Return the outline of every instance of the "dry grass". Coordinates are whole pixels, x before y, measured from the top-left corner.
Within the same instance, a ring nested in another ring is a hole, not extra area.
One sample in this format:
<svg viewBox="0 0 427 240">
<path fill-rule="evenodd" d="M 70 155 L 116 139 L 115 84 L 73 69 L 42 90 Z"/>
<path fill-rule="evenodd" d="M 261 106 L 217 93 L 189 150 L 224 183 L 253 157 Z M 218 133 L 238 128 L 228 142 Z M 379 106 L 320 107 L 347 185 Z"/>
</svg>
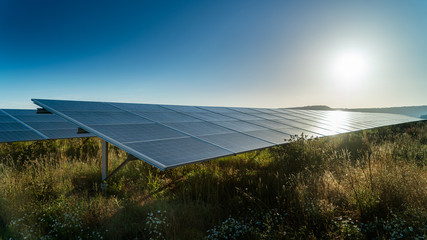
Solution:
<svg viewBox="0 0 427 240">
<path fill-rule="evenodd" d="M 95 139 L 88 140 L 80 139 L 26 143 L 0 144 L 0 238 L 27 239 L 194 239 L 354 239 L 425 238 L 427 233 L 427 123 L 419 123 L 384 128 L 323 139 L 307 140 L 299 138 L 290 144 L 268 150 L 253 152 L 162 172 L 141 161 L 131 162 L 110 180 L 107 193 L 100 192 L 100 142 Z M 110 148 L 111 165 L 117 166 L 126 155 L 116 148 Z"/>
</svg>

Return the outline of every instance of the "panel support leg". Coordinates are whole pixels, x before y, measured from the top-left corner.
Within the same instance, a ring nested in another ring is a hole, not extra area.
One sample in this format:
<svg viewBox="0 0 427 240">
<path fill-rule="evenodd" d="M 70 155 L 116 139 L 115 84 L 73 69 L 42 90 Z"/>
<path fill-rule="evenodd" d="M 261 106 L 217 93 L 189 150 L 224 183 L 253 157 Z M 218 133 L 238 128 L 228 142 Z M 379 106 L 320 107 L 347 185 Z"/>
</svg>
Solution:
<svg viewBox="0 0 427 240">
<path fill-rule="evenodd" d="M 101 165 L 102 171 L 102 178 L 101 187 L 102 191 L 104 191 L 106 187 L 106 183 L 105 183 L 108 173 L 108 142 L 102 140 L 102 161 Z"/>
</svg>

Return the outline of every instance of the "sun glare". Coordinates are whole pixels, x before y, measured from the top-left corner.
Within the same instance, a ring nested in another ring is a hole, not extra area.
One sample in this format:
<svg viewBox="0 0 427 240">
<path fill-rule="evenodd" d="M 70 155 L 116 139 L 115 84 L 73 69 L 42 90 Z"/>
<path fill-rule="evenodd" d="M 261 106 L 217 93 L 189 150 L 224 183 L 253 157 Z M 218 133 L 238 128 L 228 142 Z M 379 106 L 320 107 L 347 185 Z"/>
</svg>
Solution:
<svg viewBox="0 0 427 240">
<path fill-rule="evenodd" d="M 369 56 L 365 52 L 358 50 L 346 50 L 337 54 L 333 59 L 329 69 L 330 75 L 334 80 L 347 85 L 353 85 L 359 82 L 365 80 L 369 76 L 371 69 L 371 65 Z"/>
</svg>

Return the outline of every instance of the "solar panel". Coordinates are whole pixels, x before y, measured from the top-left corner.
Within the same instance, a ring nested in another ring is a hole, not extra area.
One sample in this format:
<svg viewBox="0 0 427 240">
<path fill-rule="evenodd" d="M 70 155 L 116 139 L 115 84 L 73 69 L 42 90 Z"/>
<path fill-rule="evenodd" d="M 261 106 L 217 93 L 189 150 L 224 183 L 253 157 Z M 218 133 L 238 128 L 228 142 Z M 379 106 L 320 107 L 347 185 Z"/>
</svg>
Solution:
<svg viewBox="0 0 427 240">
<path fill-rule="evenodd" d="M 316 137 L 326 136 L 369 128 L 376 126 L 416 121 L 420 119 L 403 116 L 362 113 L 347 113 L 343 115 L 326 111 L 289 110 L 285 109 L 210 107 L 144 104 L 70 101 L 33 99 L 35 103 L 105 140 L 135 156 L 163 170 L 187 164 L 273 146 L 285 143 L 293 135 L 306 135 Z M 60 127 L 59 122 L 55 127 Z M 0 122 L 6 119 L 0 118 Z"/>
<path fill-rule="evenodd" d="M 3 142 L 29 141 L 53 139 L 68 138 L 91 137 L 95 135 L 89 133 L 77 134 L 78 126 L 71 123 L 53 114 L 37 114 L 36 110 L 3 109 L 2 109 L 0 112 L 0 143 Z"/>
<path fill-rule="evenodd" d="M 128 111 L 147 112 L 173 112 L 173 111 L 159 105 L 147 104 L 142 104 L 122 103 L 110 103 L 111 105 L 116 107 L 122 110 Z"/>
<path fill-rule="evenodd" d="M 26 141 L 43 140 L 47 139 L 32 131 L 30 130 L 25 130 L 23 131 L 0 131 L 0 142 L 9 142 Z"/>
<path fill-rule="evenodd" d="M 186 122 L 168 123 L 167 125 L 171 127 L 179 130 L 193 136 L 200 136 L 216 134 L 231 133 L 235 132 L 235 131 L 225 128 L 219 125 L 208 122 L 205 122 L 202 121 L 198 122 Z"/>
<path fill-rule="evenodd" d="M 87 125 L 96 131 L 101 132 L 112 138 L 124 143 L 133 142 L 148 141 L 164 139 L 170 139 L 175 138 L 186 137 L 186 135 L 162 125 L 155 123 L 151 123 L 147 124 L 134 124 L 112 125 Z"/>
<path fill-rule="evenodd" d="M 149 158 L 141 158 L 144 160 L 161 169 L 170 168 L 214 158 L 231 155 L 233 153 L 223 149 L 214 146 L 208 143 L 189 137 L 184 138 L 170 139 L 167 140 L 151 141 L 127 144 L 126 146 L 138 153 L 143 153 Z M 159 161 L 152 161 L 157 160 Z"/>
<path fill-rule="evenodd" d="M 272 143 L 278 144 L 282 144 L 284 143 L 291 138 L 291 134 L 284 133 L 286 132 L 284 131 L 280 131 L 266 129 L 264 130 L 260 130 L 244 132 L 244 133 L 258 138 L 263 139 Z"/>
<path fill-rule="evenodd" d="M 187 115 L 175 112 L 140 112 L 130 111 L 130 113 L 137 114 L 135 115 L 141 116 L 147 119 L 149 119 L 156 122 L 166 123 L 171 122 L 191 122 L 198 121 L 197 119 Z"/>
<path fill-rule="evenodd" d="M 202 136 L 201 138 L 209 142 L 215 143 L 215 144 L 224 148 L 230 150 L 235 153 L 244 152 L 252 150 L 264 148 L 274 146 L 275 144 L 250 136 L 240 133 L 226 133 L 224 134 L 219 134 Z"/>
<path fill-rule="evenodd" d="M 302 135 L 307 136 L 310 138 L 318 137 L 322 137 L 322 135 L 314 132 L 317 129 L 310 129 L 313 131 L 308 130 L 304 130 L 292 127 L 288 127 L 284 128 L 276 129 L 282 132 L 284 132 L 290 135 L 295 136 L 295 135 L 300 136 Z"/>
<path fill-rule="evenodd" d="M 207 121 L 227 121 L 234 120 L 233 118 L 222 115 L 217 113 L 207 112 L 190 112 L 192 113 L 187 113 L 188 115 L 193 117 L 196 118 Z"/>
<path fill-rule="evenodd" d="M 262 120 L 262 118 L 257 117 L 250 114 L 240 113 L 222 113 L 226 116 L 239 120 L 249 121 L 250 120 Z"/>
<path fill-rule="evenodd" d="M 242 121 L 236 120 L 232 120 L 234 121 L 214 121 L 213 123 L 233 130 L 238 132 L 242 132 L 259 130 L 263 130 L 267 129 L 267 128 L 257 125 Z"/>
<path fill-rule="evenodd" d="M 207 111 L 199 107 L 193 106 L 188 106 L 170 105 L 158 105 L 160 106 L 170 110 L 179 112 L 188 113 L 200 113 L 207 112 Z"/>
</svg>

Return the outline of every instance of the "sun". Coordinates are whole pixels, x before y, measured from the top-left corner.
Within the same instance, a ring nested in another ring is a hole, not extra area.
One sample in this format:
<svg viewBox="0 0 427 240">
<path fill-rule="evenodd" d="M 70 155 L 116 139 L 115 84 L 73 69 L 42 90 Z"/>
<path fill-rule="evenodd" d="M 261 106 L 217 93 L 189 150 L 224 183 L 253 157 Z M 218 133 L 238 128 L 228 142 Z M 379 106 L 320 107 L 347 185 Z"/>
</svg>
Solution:
<svg viewBox="0 0 427 240">
<path fill-rule="evenodd" d="M 332 59 L 331 63 L 329 67 L 329 75 L 333 80 L 342 84 L 349 85 L 354 85 L 363 81 L 370 75 L 371 71 L 371 60 L 367 53 L 361 50 L 352 49 L 348 49 L 337 53 Z"/>
</svg>

